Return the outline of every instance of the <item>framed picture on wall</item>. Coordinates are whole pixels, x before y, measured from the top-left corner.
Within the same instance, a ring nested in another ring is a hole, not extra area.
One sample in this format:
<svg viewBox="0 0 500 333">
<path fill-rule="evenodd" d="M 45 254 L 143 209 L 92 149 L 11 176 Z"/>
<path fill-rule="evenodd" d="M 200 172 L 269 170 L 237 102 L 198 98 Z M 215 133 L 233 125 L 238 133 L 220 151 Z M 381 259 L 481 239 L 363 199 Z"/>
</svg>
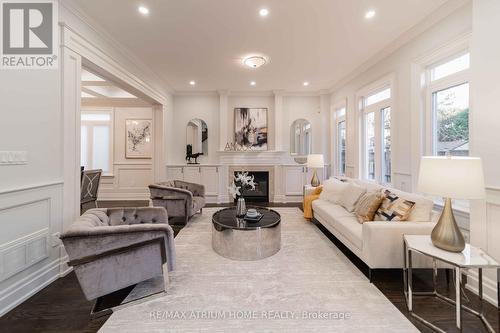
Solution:
<svg viewBox="0 0 500 333">
<path fill-rule="evenodd" d="M 125 158 L 152 158 L 152 119 L 126 119 L 126 137 Z"/>
<path fill-rule="evenodd" d="M 268 150 L 268 141 L 267 112 L 267 108 L 235 108 L 235 143 L 240 146 L 247 147 L 253 150 Z"/>
</svg>

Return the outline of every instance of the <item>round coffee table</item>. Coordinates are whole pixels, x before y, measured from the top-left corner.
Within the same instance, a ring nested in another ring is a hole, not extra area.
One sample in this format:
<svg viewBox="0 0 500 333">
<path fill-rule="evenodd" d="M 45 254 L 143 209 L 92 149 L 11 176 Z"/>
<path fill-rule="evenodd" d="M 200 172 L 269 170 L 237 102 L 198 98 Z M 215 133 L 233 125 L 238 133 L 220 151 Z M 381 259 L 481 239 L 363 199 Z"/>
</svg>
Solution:
<svg viewBox="0 0 500 333">
<path fill-rule="evenodd" d="M 257 222 L 252 222 L 246 221 L 242 218 L 237 218 L 235 207 L 220 210 L 212 215 L 212 246 L 215 252 L 224 257 L 235 260 L 259 260 L 273 255 L 279 251 L 281 246 L 281 215 L 272 209 L 254 207 L 264 216 Z"/>
</svg>

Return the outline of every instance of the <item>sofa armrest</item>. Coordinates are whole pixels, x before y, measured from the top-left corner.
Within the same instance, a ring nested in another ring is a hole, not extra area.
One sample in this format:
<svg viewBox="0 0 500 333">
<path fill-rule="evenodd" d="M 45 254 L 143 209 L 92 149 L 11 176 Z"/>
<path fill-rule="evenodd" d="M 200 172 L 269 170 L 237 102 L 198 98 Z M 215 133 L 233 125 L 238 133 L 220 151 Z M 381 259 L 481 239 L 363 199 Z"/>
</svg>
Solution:
<svg viewBox="0 0 500 333">
<path fill-rule="evenodd" d="M 370 268 L 402 268 L 404 264 L 403 255 L 403 237 L 405 234 L 410 235 L 430 235 L 435 225 L 435 222 L 411 222 L 413 221 L 397 222 L 374 221 L 363 223 L 362 229 L 363 245 L 363 259 Z"/>
<path fill-rule="evenodd" d="M 175 257 L 174 234 L 173 230 L 167 223 L 158 223 L 156 224 L 139 224 L 129 225 L 71 228 L 60 237 L 68 254 L 70 261 L 77 262 L 90 256 L 96 256 L 115 251 L 126 251 L 126 247 L 132 247 L 140 243 L 151 241 L 152 239 L 163 238 L 165 243 L 167 262 L 169 270 L 173 270 L 175 265 Z"/>
</svg>

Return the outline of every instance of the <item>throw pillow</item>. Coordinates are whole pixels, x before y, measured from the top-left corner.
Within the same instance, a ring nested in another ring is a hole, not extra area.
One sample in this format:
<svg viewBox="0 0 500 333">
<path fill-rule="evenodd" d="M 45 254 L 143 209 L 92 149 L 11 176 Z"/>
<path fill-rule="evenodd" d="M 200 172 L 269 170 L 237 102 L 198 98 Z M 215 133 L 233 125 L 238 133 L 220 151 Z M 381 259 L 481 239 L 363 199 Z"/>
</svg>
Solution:
<svg viewBox="0 0 500 333">
<path fill-rule="evenodd" d="M 375 214 L 374 221 L 406 221 L 416 203 L 414 202 L 400 197 L 394 193 L 388 190 L 384 190 L 383 193 L 385 197 L 382 202 L 379 208 Z"/>
<path fill-rule="evenodd" d="M 323 181 L 323 189 L 320 195 L 320 199 L 328 201 L 333 203 L 338 204 L 341 197 L 344 189 L 348 186 L 348 183 L 342 181 L 335 178 L 331 178 Z"/>
<path fill-rule="evenodd" d="M 380 192 L 370 192 L 363 195 L 359 200 L 356 206 L 355 211 L 356 216 L 359 222 L 362 223 L 370 221 L 373 221 L 374 216 L 376 212 L 380 206 L 385 197 L 385 195 Z"/>
<path fill-rule="evenodd" d="M 354 211 L 355 207 L 356 204 L 361 196 L 365 193 L 366 193 L 366 189 L 357 185 L 353 183 L 348 183 L 348 185 L 342 192 L 340 197 L 339 204 L 343 206 L 346 210 L 352 213 Z"/>
</svg>

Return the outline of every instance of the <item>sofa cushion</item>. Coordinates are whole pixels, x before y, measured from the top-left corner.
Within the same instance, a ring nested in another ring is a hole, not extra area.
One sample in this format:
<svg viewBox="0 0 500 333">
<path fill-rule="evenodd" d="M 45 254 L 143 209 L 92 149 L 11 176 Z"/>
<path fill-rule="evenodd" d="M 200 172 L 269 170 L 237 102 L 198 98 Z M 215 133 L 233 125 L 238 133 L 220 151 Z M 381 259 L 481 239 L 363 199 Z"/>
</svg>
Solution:
<svg viewBox="0 0 500 333">
<path fill-rule="evenodd" d="M 363 194 L 366 193 L 366 189 L 354 183 L 349 183 L 347 187 L 345 188 L 341 194 L 340 201 L 339 203 L 349 212 L 353 212 L 355 208 L 355 206 L 358 201 Z"/>
<path fill-rule="evenodd" d="M 347 211 L 341 206 L 322 199 L 322 198 L 312 201 L 313 212 L 318 214 L 322 217 L 326 219 L 341 217 L 354 217 L 354 214 Z"/>
<path fill-rule="evenodd" d="M 339 217 L 335 218 L 331 224 L 335 229 L 353 244 L 361 250 L 363 246 L 362 228 L 362 224 L 358 223 L 356 217 L 352 216 L 346 216 L 344 217 Z"/>
<path fill-rule="evenodd" d="M 356 216 L 358 220 L 358 222 L 362 223 L 370 221 L 373 221 L 374 216 L 376 212 L 380 206 L 385 197 L 381 192 L 377 191 L 378 192 L 368 192 L 363 195 L 359 200 L 356 206 L 355 211 Z"/>
<path fill-rule="evenodd" d="M 434 203 L 432 200 L 420 195 L 412 193 L 404 192 L 399 190 L 393 189 L 389 189 L 390 191 L 403 198 L 410 201 L 415 202 L 415 204 L 408 217 L 408 220 L 418 222 L 428 222 L 432 220 L 432 211 L 434 207 Z"/>
<path fill-rule="evenodd" d="M 320 194 L 320 198 L 331 202 L 336 204 L 339 203 L 343 191 L 348 185 L 348 183 L 339 180 L 335 178 L 331 178 L 324 181 L 323 184 L 323 189 Z"/>
<path fill-rule="evenodd" d="M 350 179 L 350 183 L 351 182 L 362 187 L 366 189 L 367 192 L 380 192 L 380 191 L 385 188 L 383 186 L 373 182 L 359 179 Z"/>
<path fill-rule="evenodd" d="M 406 198 L 401 197 L 394 193 L 389 190 L 384 191 L 385 196 L 379 208 L 375 214 L 374 221 L 403 221 L 407 220 L 410 215 L 411 211 L 415 205 L 415 202 L 404 199 Z"/>
</svg>

